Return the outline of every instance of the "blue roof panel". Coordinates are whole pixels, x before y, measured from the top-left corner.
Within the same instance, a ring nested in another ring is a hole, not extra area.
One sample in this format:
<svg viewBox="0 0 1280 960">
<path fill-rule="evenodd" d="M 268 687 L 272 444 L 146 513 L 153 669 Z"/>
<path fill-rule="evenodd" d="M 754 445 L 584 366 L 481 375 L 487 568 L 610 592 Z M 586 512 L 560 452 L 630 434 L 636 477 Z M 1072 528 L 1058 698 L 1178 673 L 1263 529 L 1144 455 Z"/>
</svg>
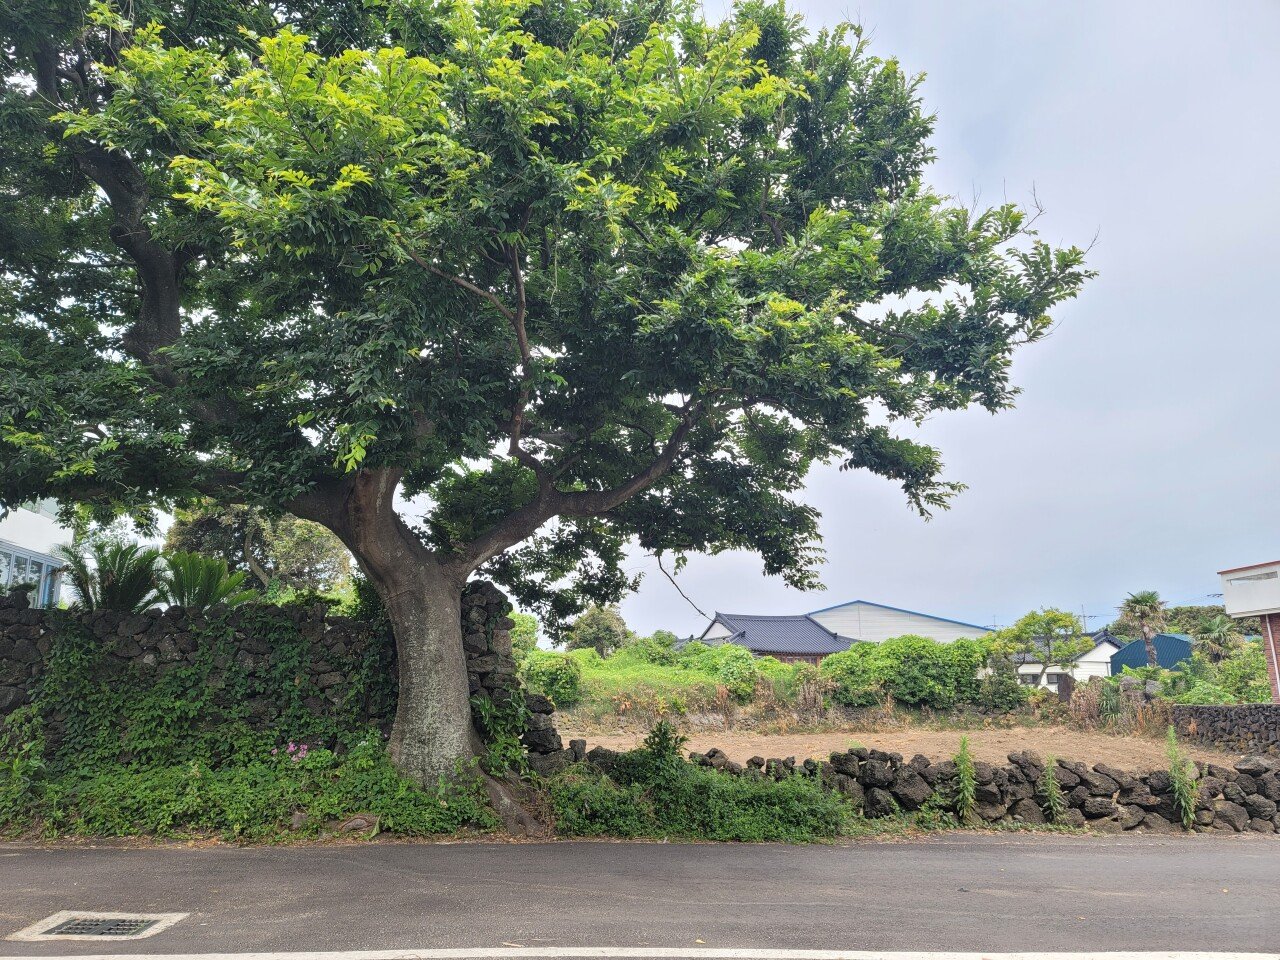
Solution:
<svg viewBox="0 0 1280 960">
<path fill-rule="evenodd" d="M 1178 664 L 1190 658 L 1192 651 L 1192 639 L 1188 635 L 1180 634 L 1160 633 L 1154 638 L 1158 666 L 1167 669 L 1172 669 Z M 1146 667 L 1148 663 L 1144 640 L 1138 639 L 1129 643 L 1113 654 L 1110 661 L 1112 675 L 1119 675 L 1125 667 L 1135 668 Z"/>
</svg>

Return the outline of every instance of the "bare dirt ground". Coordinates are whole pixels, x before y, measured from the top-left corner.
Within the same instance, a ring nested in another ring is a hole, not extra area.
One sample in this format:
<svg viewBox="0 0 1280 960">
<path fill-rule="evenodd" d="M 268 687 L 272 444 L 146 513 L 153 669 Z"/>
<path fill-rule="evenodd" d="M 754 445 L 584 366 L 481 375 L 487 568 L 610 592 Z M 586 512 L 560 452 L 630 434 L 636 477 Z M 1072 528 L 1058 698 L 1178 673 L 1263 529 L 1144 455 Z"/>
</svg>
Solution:
<svg viewBox="0 0 1280 960">
<path fill-rule="evenodd" d="M 1025 727 L 1003 729 L 956 731 L 935 731 L 909 728 L 880 732 L 859 730 L 787 734 L 765 734 L 746 731 L 726 731 L 691 735 L 686 749 L 702 753 L 716 746 L 740 763 L 753 756 L 827 759 L 830 753 L 860 746 L 901 753 L 906 759 L 920 753 L 932 759 L 947 759 L 958 751 L 961 736 L 967 736 L 976 759 L 992 763 L 1005 763 L 1010 752 L 1025 750 L 1093 764 L 1103 762 L 1121 769 L 1138 772 L 1168 768 L 1164 741 L 1141 736 L 1122 736 L 1057 727 Z M 563 726 L 559 730 L 565 740 L 581 737 L 591 746 L 602 746 L 616 750 L 628 750 L 638 745 L 644 734 L 631 732 L 589 733 Z M 1231 764 L 1238 756 L 1184 742 L 1184 751 L 1195 760 Z"/>
</svg>

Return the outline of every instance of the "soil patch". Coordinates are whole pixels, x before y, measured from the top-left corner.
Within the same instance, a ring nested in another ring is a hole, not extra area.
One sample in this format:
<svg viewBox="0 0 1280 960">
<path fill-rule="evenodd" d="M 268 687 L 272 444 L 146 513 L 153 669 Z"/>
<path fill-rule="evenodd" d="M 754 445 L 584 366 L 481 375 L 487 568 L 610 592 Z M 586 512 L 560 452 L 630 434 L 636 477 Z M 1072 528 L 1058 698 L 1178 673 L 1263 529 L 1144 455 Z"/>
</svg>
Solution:
<svg viewBox="0 0 1280 960">
<path fill-rule="evenodd" d="M 728 731 L 691 735 L 686 749 L 702 753 L 715 746 L 740 763 L 754 756 L 826 759 L 831 753 L 859 746 L 900 753 L 908 759 L 918 753 L 933 759 L 947 759 L 957 752 L 961 736 L 967 736 L 975 759 L 1003 765 L 1011 752 L 1024 750 L 1093 764 L 1103 762 L 1127 771 L 1140 772 L 1167 768 L 1165 745 L 1161 740 L 1135 735 L 1118 735 L 1048 726 L 958 731 L 936 731 L 902 728 L 879 732 L 857 730 L 786 734 L 764 734 L 747 731 Z M 640 744 L 642 732 L 587 733 L 561 726 L 563 738 L 582 737 L 591 746 L 599 745 L 616 750 L 628 750 Z M 1230 765 L 1239 755 L 1184 742 L 1183 750 L 1194 759 Z"/>
</svg>

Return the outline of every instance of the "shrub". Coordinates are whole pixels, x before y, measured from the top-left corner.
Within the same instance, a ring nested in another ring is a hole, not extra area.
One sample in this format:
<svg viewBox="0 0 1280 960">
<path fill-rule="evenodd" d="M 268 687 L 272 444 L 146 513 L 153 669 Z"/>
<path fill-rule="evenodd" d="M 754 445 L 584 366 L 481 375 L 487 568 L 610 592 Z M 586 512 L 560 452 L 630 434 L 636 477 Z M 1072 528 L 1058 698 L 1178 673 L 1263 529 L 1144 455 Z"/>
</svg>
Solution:
<svg viewBox="0 0 1280 960">
<path fill-rule="evenodd" d="M 522 667 L 525 684 L 530 690 L 547 696 L 558 706 L 567 706 L 578 702 L 581 697 L 583 668 L 576 656 L 543 651 L 532 651 L 524 660 Z M 595 650 L 585 651 L 598 658 Z"/>
<path fill-rule="evenodd" d="M 193 612 L 203 612 L 215 605 L 236 606 L 254 597 L 253 591 L 241 589 L 248 575 L 242 571 L 230 572 L 225 561 L 192 552 L 179 551 L 164 557 L 164 570 L 160 577 L 160 591 L 166 602 Z"/>
<path fill-rule="evenodd" d="M 1028 690 L 1020 683 L 1016 669 L 1011 659 L 1004 657 L 992 658 L 990 665 L 990 673 L 982 679 L 978 685 L 977 702 L 990 709 L 1007 712 L 1015 710 L 1024 705 L 1028 699 Z"/>
<path fill-rule="evenodd" d="M 1041 799 L 1041 807 L 1049 823 L 1060 823 L 1069 807 L 1057 776 L 1057 759 L 1051 755 L 1046 758 L 1044 770 L 1036 786 L 1037 792 Z"/>
<path fill-rule="evenodd" d="M 823 676 L 833 684 L 832 699 L 840 705 L 854 708 L 871 706 L 881 701 L 883 695 L 875 667 L 874 660 L 877 644 L 855 644 L 845 651 L 830 655 L 822 660 L 819 668 Z"/>
<path fill-rule="evenodd" d="M 692 665 L 710 674 L 727 689 L 730 695 L 738 702 L 746 702 L 750 700 L 760 675 L 753 655 L 745 648 L 731 643 L 708 647 L 700 644 L 701 649 L 694 651 L 688 658 Z"/>
<path fill-rule="evenodd" d="M 77 594 L 76 607 L 89 610 L 100 609 L 129 613 L 138 612 L 151 606 L 159 599 L 157 566 L 160 558 L 159 550 L 124 541 L 106 540 L 93 543 L 87 551 L 77 547 L 59 548 L 58 553 L 65 564 L 66 574 Z"/>
<path fill-rule="evenodd" d="M 957 702 L 956 671 L 949 646 L 921 636 L 907 635 L 884 641 L 880 644 L 874 658 L 876 676 L 895 701 L 909 706 L 948 709 Z"/>
</svg>

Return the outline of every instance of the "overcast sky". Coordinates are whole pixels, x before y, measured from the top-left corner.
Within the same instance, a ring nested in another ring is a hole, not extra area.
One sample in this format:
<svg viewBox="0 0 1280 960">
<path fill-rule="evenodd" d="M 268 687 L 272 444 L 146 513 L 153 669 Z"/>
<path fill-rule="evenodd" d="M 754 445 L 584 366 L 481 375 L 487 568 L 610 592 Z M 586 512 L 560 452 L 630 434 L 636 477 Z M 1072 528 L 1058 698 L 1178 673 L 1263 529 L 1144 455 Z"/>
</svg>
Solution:
<svg viewBox="0 0 1280 960">
<path fill-rule="evenodd" d="M 694 558 L 678 579 L 702 609 L 765 614 L 798 613 L 863 598 L 981 624 L 1007 623 L 1033 607 L 1052 605 L 1086 613 L 1093 629 L 1106 623 L 1127 591 L 1152 588 L 1174 603 L 1211 602 L 1220 568 L 1280 558 L 1280 332 L 1274 302 L 1280 235 L 1280 133 L 1276 104 L 1280 89 L 1280 1 L 1193 3 L 864 0 L 849 4 L 815 1 L 796 5 L 814 26 L 852 19 L 870 31 L 874 53 L 927 73 L 924 98 L 938 118 L 931 184 L 967 203 L 976 194 L 987 204 L 1028 199 L 1033 187 L 1048 211 L 1038 224 L 1048 241 L 1085 245 L 1098 235 L 1090 263 L 1101 275 L 1061 311 L 1055 333 L 1017 356 L 1014 379 L 1025 389 L 1016 409 L 993 417 L 979 410 L 937 417 L 922 434 L 943 451 L 950 478 L 970 485 L 949 510 L 927 524 L 911 512 L 891 482 L 824 468 L 812 475 L 807 496 L 823 513 L 826 592 L 802 594 L 763 574 L 758 559 L 745 553 Z M 700 632 L 706 622 L 639 556 L 632 569 L 647 571 L 640 590 L 622 606 L 633 629 Z"/>
</svg>

